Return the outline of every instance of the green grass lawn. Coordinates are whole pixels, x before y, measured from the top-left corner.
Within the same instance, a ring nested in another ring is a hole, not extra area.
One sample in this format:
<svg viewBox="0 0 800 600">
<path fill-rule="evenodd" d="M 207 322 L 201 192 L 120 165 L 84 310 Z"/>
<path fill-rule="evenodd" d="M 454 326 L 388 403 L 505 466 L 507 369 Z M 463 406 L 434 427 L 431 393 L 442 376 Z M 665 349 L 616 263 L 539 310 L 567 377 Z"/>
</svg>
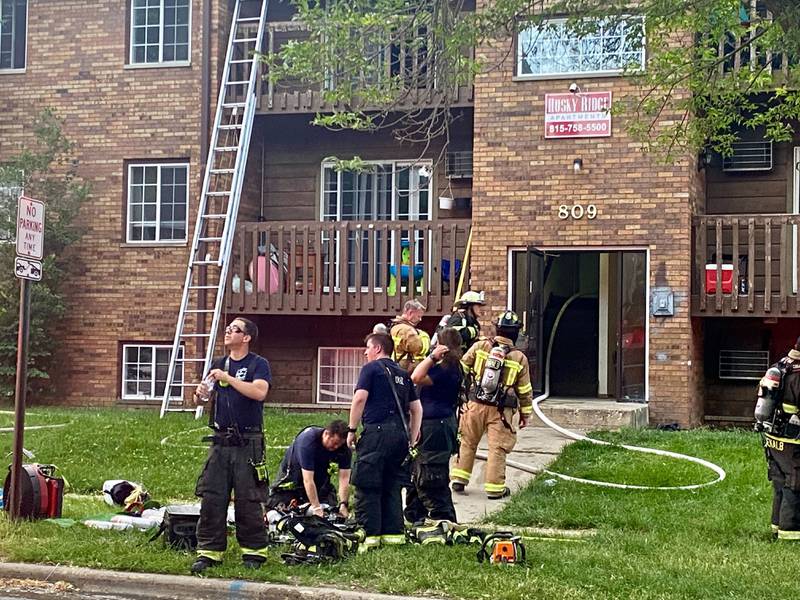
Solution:
<svg viewBox="0 0 800 600">
<path fill-rule="evenodd" d="M 263 570 L 245 573 L 232 547 L 224 566 L 213 572 L 218 576 L 363 588 L 390 593 L 472 598 L 586 598 L 787 598 L 795 596 L 794 567 L 799 546 L 770 542 L 769 515 L 771 496 L 758 437 L 751 433 L 714 431 L 666 432 L 647 430 L 603 434 L 605 439 L 636 445 L 663 448 L 704 458 L 722 466 L 729 476 L 723 483 L 695 491 L 622 491 L 559 481 L 555 486 L 545 485 L 543 475 L 515 497 L 494 519 L 498 524 L 597 529 L 596 537 L 581 541 L 531 539 L 526 542 L 529 559 L 526 567 L 505 568 L 476 564 L 474 547 L 420 547 L 388 548 L 326 567 L 285 567 L 276 548 Z M 125 478 L 142 481 L 156 499 L 190 499 L 205 451 L 199 443 L 201 424 L 184 415 L 171 415 L 160 421 L 155 413 L 112 410 L 75 411 L 32 408 L 27 424 L 70 422 L 69 428 L 28 432 L 25 445 L 40 461 L 57 463 L 70 483 L 72 493 L 97 494 L 104 479 Z M 91 530 L 79 525 L 64 529 L 46 522 L 12 524 L 0 518 L 0 560 L 41 562 L 167 573 L 185 573 L 192 557 L 166 548 L 161 542 L 149 543 L 144 533 Z M 551 469 L 571 475 L 632 484 L 675 485 L 708 481 L 716 476 L 697 464 L 580 443 L 569 445 Z M 269 446 L 285 446 L 305 423 L 324 423 L 331 415 L 269 413 L 265 420 Z M 100 499 L 67 497 L 63 516 L 82 519 L 107 509 Z M 12 435 L 0 432 L 0 450 L 7 464 Z M 276 449 L 268 451 L 272 474 L 283 451 Z M 0 413 L 0 428 L 11 424 L 11 415 Z M 167 445 L 159 444 L 164 436 L 171 436 Z"/>
</svg>

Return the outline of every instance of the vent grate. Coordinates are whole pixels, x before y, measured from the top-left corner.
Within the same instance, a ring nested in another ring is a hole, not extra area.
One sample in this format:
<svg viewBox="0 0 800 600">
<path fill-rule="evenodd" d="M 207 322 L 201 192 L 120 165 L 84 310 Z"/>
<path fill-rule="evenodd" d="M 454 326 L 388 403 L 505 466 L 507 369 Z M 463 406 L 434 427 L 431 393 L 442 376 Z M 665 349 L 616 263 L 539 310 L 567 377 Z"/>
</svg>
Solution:
<svg viewBox="0 0 800 600">
<path fill-rule="evenodd" d="M 731 156 L 723 157 L 722 161 L 723 171 L 735 172 L 740 171 L 764 171 L 773 169 L 773 145 L 771 141 L 763 141 L 759 142 L 739 142 L 733 144 L 733 152 Z"/>
<path fill-rule="evenodd" d="M 719 379 L 760 380 L 770 365 L 769 351 L 720 350 L 719 359 Z"/>
<path fill-rule="evenodd" d="M 447 153 L 446 166 L 446 173 L 449 178 L 472 178 L 473 174 L 473 155 L 472 151 L 455 151 Z"/>
</svg>

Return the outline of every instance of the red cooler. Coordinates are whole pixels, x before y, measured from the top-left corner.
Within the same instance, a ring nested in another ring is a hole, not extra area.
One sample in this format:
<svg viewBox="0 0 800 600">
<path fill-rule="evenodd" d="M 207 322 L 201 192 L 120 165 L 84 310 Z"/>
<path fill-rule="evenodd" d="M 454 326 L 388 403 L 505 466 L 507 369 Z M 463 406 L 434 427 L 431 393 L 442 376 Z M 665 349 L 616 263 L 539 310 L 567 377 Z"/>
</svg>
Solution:
<svg viewBox="0 0 800 600">
<path fill-rule="evenodd" d="M 731 294 L 733 286 L 733 264 L 721 264 L 721 275 L 722 281 L 721 286 L 723 294 Z M 717 289 L 717 264 L 707 264 L 705 268 L 706 293 L 711 294 L 715 294 Z"/>
</svg>

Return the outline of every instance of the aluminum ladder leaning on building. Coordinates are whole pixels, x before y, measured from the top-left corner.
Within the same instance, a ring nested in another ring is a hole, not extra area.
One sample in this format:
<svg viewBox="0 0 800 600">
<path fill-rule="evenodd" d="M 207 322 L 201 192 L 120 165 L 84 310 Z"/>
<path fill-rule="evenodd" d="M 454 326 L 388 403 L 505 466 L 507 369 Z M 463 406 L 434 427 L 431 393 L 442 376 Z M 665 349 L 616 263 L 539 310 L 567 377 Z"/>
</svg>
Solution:
<svg viewBox="0 0 800 600">
<path fill-rule="evenodd" d="M 196 222 L 160 413 L 162 418 L 168 412 L 194 411 L 199 419 L 203 409 L 185 408 L 184 401 L 187 388 L 195 388 L 210 369 L 213 356 L 225 292 L 230 258 L 258 95 L 260 63 L 257 53 L 263 46 L 268 0 L 236 0 L 204 178 Z M 258 16 L 242 17 L 242 6 L 259 4 Z M 181 394 L 173 396 L 171 392 L 176 386 Z"/>
</svg>

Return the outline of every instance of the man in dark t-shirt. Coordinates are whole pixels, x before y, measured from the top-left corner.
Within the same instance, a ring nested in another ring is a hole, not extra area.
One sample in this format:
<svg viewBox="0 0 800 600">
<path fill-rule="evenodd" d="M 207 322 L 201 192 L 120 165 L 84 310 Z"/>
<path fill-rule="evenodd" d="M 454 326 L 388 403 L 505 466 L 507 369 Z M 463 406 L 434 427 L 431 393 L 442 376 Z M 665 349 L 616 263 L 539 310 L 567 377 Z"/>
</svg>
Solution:
<svg viewBox="0 0 800 600">
<path fill-rule="evenodd" d="M 261 503 L 266 501 L 267 483 L 256 468 L 264 465 L 263 404 L 271 385 L 271 373 L 268 361 L 248 349 L 258 336 L 258 328 L 252 321 L 240 317 L 235 319 L 226 327 L 224 341 L 229 355 L 215 361 L 205 381 L 198 386 L 195 396 L 196 404 L 206 402 L 211 391 L 217 393 L 209 423 L 213 431 L 207 460 L 197 483 L 195 493 L 201 500 L 200 516 L 197 527 L 197 559 L 191 567 L 191 573 L 200 573 L 220 563 L 227 545 L 227 512 L 232 492 L 234 497 L 236 535 L 241 551 L 244 565 L 249 568 L 259 568 L 266 559 L 267 535 Z"/>
<path fill-rule="evenodd" d="M 325 428 L 312 426 L 307 427 L 300 432 L 286 451 L 280 465 L 276 483 L 272 486 L 267 504 L 269 508 L 276 508 L 282 505 L 287 507 L 294 501 L 298 506 L 310 502 L 312 511 L 319 516 L 323 516 L 323 503 L 336 508 L 343 517 L 348 517 L 349 482 L 351 471 L 352 452 L 346 444 L 348 426 L 344 421 L 334 420 Z M 338 466 L 339 494 L 339 503 L 330 479 L 329 468 L 332 464 Z"/>
<path fill-rule="evenodd" d="M 355 505 L 356 519 L 365 532 L 365 541 L 359 547 L 360 553 L 382 545 L 405 543 L 401 490 L 408 477 L 408 466 L 405 460 L 409 453 L 409 447 L 418 441 L 422 410 L 407 372 L 391 359 L 394 344 L 388 334 L 374 333 L 367 336 L 365 355 L 367 362 L 361 370 L 352 402 L 349 419 L 348 446 L 357 450 L 351 483 L 355 486 Z M 363 427 L 361 435 L 356 446 L 355 433 L 360 421 Z"/>
</svg>

